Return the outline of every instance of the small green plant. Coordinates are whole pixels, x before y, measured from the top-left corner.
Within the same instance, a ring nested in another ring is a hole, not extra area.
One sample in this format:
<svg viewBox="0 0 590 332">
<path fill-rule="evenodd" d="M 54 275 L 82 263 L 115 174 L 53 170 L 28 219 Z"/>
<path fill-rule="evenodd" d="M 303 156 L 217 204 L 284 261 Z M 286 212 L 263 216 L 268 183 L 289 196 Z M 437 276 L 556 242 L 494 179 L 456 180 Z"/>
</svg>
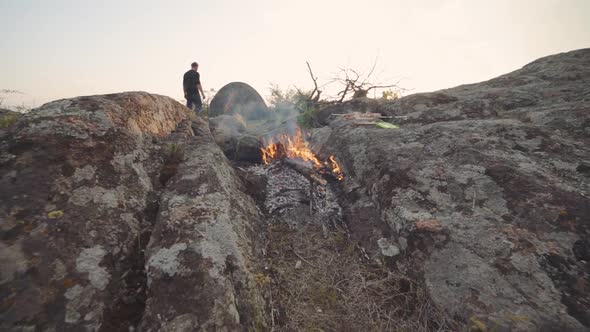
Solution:
<svg viewBox="0 0 590 332">
<path fill-rule="evenodd" d="M 254 279 L 257 285 L 261 287 L 271 283 L 271 281 L 272 281 L 270 277 L 262 273 L 258 273 L 254 275 Z"/>
<path fill-rule="evenodd" d="M 61 210 L 55 210 L 48 213 L 48 218 L 51 219 L 57 219 L 61 218 L 64 214 L 65 213 Z"/>
<path fill-rule="evenodd" d="M 187 114 L 187 118 L 194 122 L 195 121 L 197 120 L 197 116 L 195 112 L 193 110 L 186 108 L 185 111 L 186 116 Z"/>
<path fill-rule="evenodd" d="M 279 111 L 291 107 L 299 107 L 309 102 L 311 92 L 300 89 L 296 87 L 291 89 L 281 90 L 281 88 L 274 84 L 271 84 L 270 91 L 269 104 L 274 107 Z"/>
<path fill-rule="evenodd" d="M 318 107 L 318 101 L 310 99 L 312 92 L 302 90 L 297 88 L 285 90 L 281 90 L 277 85 L 271 85 L 270 92 L 269 104 L 274 107 L 275 111 L 278 116 L 280 121 L 283 121 L 287 118 L 291 117 L 295 114 L 299 126 L 303 128 L 311 128 L 313 125 L 313 113 L 317 111 Z"/>
<path fill-rule="evenodd" d="M 165 163 L 179 163 L 183 161 L 184 159 L 184 151 L 183 147 L 178 144 L 173 143 L 168 145 L 168 153 L 166 157 Z"/>
<path fill-rule="evenodd" d="M 204 117 L 208 118 L 209 116 L 209 101 L 207 100 L 203 100 L 202 109 L 200 113 L 199 114 Z"/>
<path fill-rule="evenodd" d="M 316 109 L 312 107 L 308 107 L 297 117 L 297 121 L 300 127 L 305 128 L 303 129 L 308 129 L 313 127 L 313 113 L 316 112 Z"/>
<path fill-rule="evenodd" d="M 382 99 L 389 100 L 394 100 L 400 98 L 401 92 L 398 90 L 387 89 L 387 90 L 382 91 Z"/>
<path fill-rule="evenodd" d="M 6 128 L 10 127 L 16 122 L 18 118 L 16 115 L 10 114 L 8 115 L 0 116 L 0 128 Z"/>
</svg>

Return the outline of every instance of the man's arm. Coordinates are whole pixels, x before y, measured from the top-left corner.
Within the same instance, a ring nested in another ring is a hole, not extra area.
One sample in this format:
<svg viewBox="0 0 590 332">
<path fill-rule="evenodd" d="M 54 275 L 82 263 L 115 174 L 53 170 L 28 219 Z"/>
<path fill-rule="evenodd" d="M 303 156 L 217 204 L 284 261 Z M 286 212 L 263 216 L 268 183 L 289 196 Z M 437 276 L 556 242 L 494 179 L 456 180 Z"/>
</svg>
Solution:
<svg viewBox="0 0 590 332">
<path fill-rule="evenodd" d="M 183 77 L 183 84 L 182 82 L 183 88 L 184 96 L 186 99 L 188 95 L 187 90 L 187 86 L 188 88 L 187 84 L 186 73 Z"/>
<path fill-rule="evenodd" d="M 200 92 L 201 94 L 203 99 L 205 99 L 205 95 L 203 91 L 202 86 L 200 83 L 197 83 L 197 88 Z"/>
<path fill-rule="evenodd" d="M 184 93 L 184 98 L 186 98 L 188 94 L 186 92 L 187 85 L 186 78 L 186 72 L 183 76 L 182 74 L 182 90 Z"/>
<path fill-rule="evenodd" d="M 203 98 L 204 99 L 205 99 L 205 95 L 201 84 L 200 77 L 200 73 L 197 72 L 196 75 L 196 87 L 197 89 L 201 94 Z"/>
</svg>

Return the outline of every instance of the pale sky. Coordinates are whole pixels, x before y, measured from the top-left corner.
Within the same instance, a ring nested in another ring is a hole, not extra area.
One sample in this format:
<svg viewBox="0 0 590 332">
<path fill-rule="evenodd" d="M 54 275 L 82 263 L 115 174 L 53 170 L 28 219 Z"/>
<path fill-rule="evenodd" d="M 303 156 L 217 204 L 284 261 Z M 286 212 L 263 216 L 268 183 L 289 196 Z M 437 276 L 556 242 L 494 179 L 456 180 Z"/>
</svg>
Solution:
<svg viewBox="0 0 590 332">
<path fill-rule="evenodd" d="M 0 0 L 0 89 L 14 89 L 27 93 L 17 98 L 8 96 L 3 105 L 19 103 L 35 106 L 55 99 L 86 95 L 141 90 L 182 99 L 181 78 L 192 61 L 199 61 L 204 89 L 219 88 L 232 81 L 244 81 L 266 96 L 271 82 L 285 88 L 295 85 L 306 88 L 312 87 L 304 63 L 309 60 L 321 81 L 327 81 L 341 66 L 367 70 L 378 59 L 377 79 L 388 82 L 403 78 L 401 85 L 415 92 L 430 91 L 486 80 L 519 68 L 540 57 L 590 46 L 590 0 L 353 0 L 242 1 L 236 0 L 194 1 L 172 1 Z"/>
</svg>

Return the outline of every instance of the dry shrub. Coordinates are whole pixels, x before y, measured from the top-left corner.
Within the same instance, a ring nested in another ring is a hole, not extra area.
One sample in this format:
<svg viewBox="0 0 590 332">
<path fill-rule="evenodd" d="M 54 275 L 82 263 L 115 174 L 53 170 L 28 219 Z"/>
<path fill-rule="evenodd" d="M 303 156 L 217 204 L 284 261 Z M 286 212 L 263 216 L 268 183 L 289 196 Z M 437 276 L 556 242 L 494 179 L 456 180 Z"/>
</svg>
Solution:
<svg viewBox="0 0 590 332">
<path fill-rule="evenodd" d="M 362 258 L 360 251 L 350 242 L 343 231 L 332 231 L 324 238 L 321 226 L 309 225 L 297 230 L 290 229 L 285 225 L 270 225 L 268 229 L 268 252 L 271 282 L 269 283 L 273 330 L 278 331 L 436 331 L 449 329 L 443 315 L 431 303 L 422 285 L 404 276 L 393 273 L 380 264 L 368 262 Z M 296 268 L 297 261 L 301 261 L 299 268 Z"/>
</svg>

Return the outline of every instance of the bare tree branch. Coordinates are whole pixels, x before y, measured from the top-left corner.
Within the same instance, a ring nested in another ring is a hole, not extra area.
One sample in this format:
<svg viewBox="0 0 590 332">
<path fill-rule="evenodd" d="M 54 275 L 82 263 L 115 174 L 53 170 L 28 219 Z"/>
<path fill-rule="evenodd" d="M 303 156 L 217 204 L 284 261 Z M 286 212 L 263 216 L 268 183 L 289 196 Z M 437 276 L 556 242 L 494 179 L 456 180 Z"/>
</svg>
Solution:
<svg viewBox="0 0 590 332">
<path fill-rule="evenodd" d="M 377 67 L 377 59 L 376 57 L 368 73 L 366 74 L 351 68 L 341 68 L 334 79 L 337 82 L 343 85 L 343 89 L 336 95 L 339 96 L 339 102 L 342 102 L 352 92 L 352 98 L 366 97 L 371 90 L 393 88 L 399 91 L 404 89 L 399 86 L 399 81 L 393 84 L 381 83 L 377 83 L 372 77 Z"/>
<path fill-rule="evenodd" d="M 375 59 L 373 63 L 373 65 L 366 77 L 361 84 L 362 85 L 364 85 L 371 76 L 373 73 L 376 67 L 377 63 L 377 57 L 375 57 Z"/>
<path fill-rule="evenodd" d="M 349 89 L 349 85 L 347 84 L 345 88 L 345 90 L 341 91 L 339 94 L 339 95 L 342 94 L 341 99 L 340 97 L 339 102 L 342 102 L 345 98 L 347 94 Z"/>
<path fill-rule="evenodd" d="M 26 93 L 17 90 L 5 89 L 0 89 L 0 93 L 11 94 L 24 94 Z"/>
<path fill-rule="evenodd" d="M 306 61 L 306 62 L 308 69 L 310 75 L 314 85 L 314 88 L 311 93 L 309 97 L 310 101 L 314 99 L 314 96 L 318 90 L 317 77 L 315 77 L 312 71 L 312 69 L 308 61 Z"/>
<path fill-rule="evenodd" d="M 405 90 L 405 89 L 401 87 L 398 86 L 401 80 L 399 80 L 399 81 L 393 84 L 385 85 L 373 85 L 368 88 L 367 91 L 369 91 L 373 89 L 379 89 L 392 88 L 394 87 L 400 90 L 406 91 Z"/>
</svg>

